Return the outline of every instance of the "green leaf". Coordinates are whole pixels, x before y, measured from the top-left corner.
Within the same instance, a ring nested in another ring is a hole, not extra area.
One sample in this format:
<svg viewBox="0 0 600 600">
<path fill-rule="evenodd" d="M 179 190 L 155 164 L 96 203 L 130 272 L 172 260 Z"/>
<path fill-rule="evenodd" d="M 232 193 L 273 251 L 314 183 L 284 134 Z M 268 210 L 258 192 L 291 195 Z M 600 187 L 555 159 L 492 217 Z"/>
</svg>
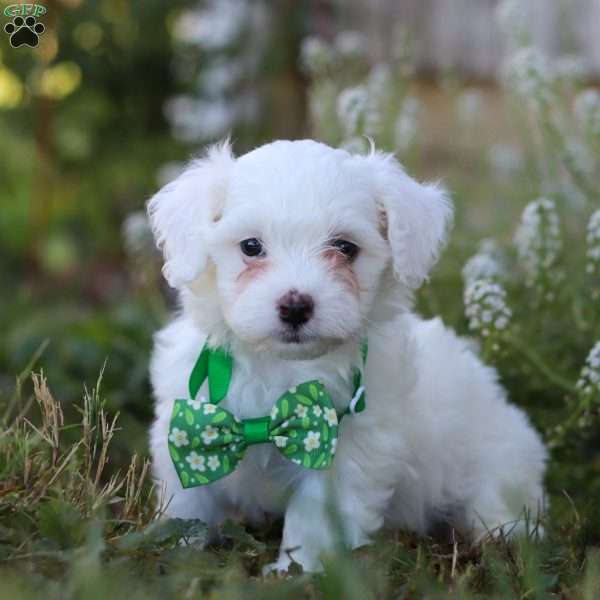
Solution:
<svg viewBox="0 0 600 600">
<path fill-rule="evenodd" d="M 325 422 L 322 427 L 322 440 L 325 442 L 327 442 L 329 438 L 329 428 L 327 424 Z"/>
<path fill-rule="evenodd" d="M 210 480 L 206 477 L 202 475 L 198 474 L 195 475 L 195 476 L 198 481 L 202 484 L 205 484 L 210 483 Z"/>
<path fill-rule="evenodd" d="M 296 394 L 295 396 L 296 400 L 302 404 L 307 406 L 311 406 L 313 405 L 313 401 L 309 398 L 308 397 L 301 394 Z"/>
<path fill-rule="evenodd" d="M 171 419 L 174 419 L 179 413 L 183 407 L 183 401 L 177 399 L 174 403 L 172 412 Z"/>
<path fill-rule="evenodd" d="M 211 423 L 214 424 L 219 423 L 223 421 L 227 418 L 227 413 L 223 410 L 218 412 L 212 418 Z"/>
<path fill-rule="evenodd" d="M 315 401 L 318 399 L 318 390 L 316 385 L 314 384 L 310 384 L 309 387 L 309 391 L 312 397 Z"/>
<path fill-rule="evenodd" d="M 233 541 L 236 547 L 240 550 L 248 549 L 249 548 L 259 553 L 260 554 L 266 551 L 266 545 L 262 542 L 255 539 L 252 535 L 247 532 L 241 524 L 228 520 L 219 527 L 220 535 Z"/>
<path fill-rule="evenodd" d="M 180 456 L 178 452 L 175 448 L 174 446 L 169 444 L 169 449 L 170 455 L 173 461 L 176 462 L 180 462 Z"/>
<path fill-rule="evenodd" d="M 294 429 L 293 429 L 288 432 L 288 436 L 292 438 L 296 438 L 298 436 L 298 432 Z"/>
<path fill-rule="evenodd" d="M 284 419 L 288 417 L 289 411 L 289 404 L 288 400 L 285 398 L 281 400 L 280 406 L 281 414 Z"/>
<path fill-rule="evenodd" d="M 190 426 L 194 424 L 194 415 L 192 411 L 188 408 L 186 408 L 184 413 L 185 415 L 185 419 L 188 425 L 190 425 Z"/>
<path fill-rule="evenodd" d="M 298 451 L 298 447 L 295 443 L 286 447 L 283 452 L 286 456 L 290 456 L 294 454 Z"/>
<path fill-rule="evenodd" d="M 311 461 L 310 457 L 308 453 L 305 453 L 304 455 L 303 462 L 303 466 L 306 468 L 310 468 L 311 466 Z"/>
<path fill-rule="evenodd" d="M 326 453 L 321 453 L 313 465 L 313 468 L 318 469 L 316 468 L 321 468 L 322 465 L 325 461 L 326 457 Z"/>
<path fill-rule="evenodd" d="M 175 546 L 181 539 L 190 538 L 194 538 L 202 545 L 206 542 L 208 528 L 203 522 L 197 519 L 176 519 L 161 519 L 152 523 L 144 529 L 129 533 L 117 540 L 116 545 L 121 551 L 135 551 L 143 549 L 149 549 Z"/>
<path fill-rule="evenodd" d="M 191 448 L 193 449 L 197 448 L 200 444 L 200 438 L 198 437 L 194 437 L 191 443 Z"/>
<path fill-rule="evenodd" d="M 189 485 L 189 474 L 184 470 L 182 470 L 179 474 L 183 486 L 186 487 Z"/>
<path fill-rule="evenodd" d="M 223 458 L 222 463 L 223 472 L 228 473 L 231 469 L 230 461 L 228 456 L 224 454 Z"/>
<path fill-rule="evenodd" d="M 310 420 L 308 417 L 304 417 L 302 420 L 302 426 L 304 429 L 308 429 L 310 425 Z"/>
</svg>

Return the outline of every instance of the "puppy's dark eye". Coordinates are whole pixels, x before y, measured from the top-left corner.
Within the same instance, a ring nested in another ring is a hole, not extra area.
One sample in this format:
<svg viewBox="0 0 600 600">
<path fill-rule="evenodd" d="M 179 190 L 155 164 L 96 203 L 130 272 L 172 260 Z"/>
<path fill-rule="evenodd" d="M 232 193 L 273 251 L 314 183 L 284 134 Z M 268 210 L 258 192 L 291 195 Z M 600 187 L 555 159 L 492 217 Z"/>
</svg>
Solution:
<svg viewBox="0 0 600 600">
<path fill-rule="evenodd" d="M 346 240 L 340 239 L 332 241 L 331 245 L 344 255 L 350 260 L 354 260 L 359 252 L 359 247 L 352 242 Z"/>
<path fill-rule="evenodd" d="M 242 252 L 247 256 L 251 257 L 255 257 L 264 255 L 264 251 L 262 243 L 258 239 L 254 238 L 249 238 L 240 242 L 240 247 Z"/>
</svg>

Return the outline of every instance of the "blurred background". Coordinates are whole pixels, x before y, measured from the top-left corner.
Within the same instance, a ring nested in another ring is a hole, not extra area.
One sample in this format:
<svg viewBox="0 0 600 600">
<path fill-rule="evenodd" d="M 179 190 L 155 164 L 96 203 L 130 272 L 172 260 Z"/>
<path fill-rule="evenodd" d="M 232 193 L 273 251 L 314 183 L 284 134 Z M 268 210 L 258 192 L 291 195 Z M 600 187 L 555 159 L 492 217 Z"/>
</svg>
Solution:
<svg viewBox="0 0 600 600">
<path fill-rule="evenodd" d="M 358 153 L 368 150 L 367 135 L 381 148 L 395 153 L 414 176 L 443 181 L 452 192 L 458 213 L 449 249 L 417 300 L 424 315 L 439 315 L 462 334 L 474 336 L 485 359 L 496 366 L 514 401 L 526 408 L 554 451 L 549 483 L 557 515 L 567 503 L 562 490 L 587 506 L 600 491 L 600 438 L 597 418 L 600 392 L 600 225 L 599 200 L 600 96 L 596 89 L 600 74 L 600 0 L 378 0 L 370 2 L 323 0 L 170 0 L 47 0 L 39 46 L 12 48 L 4 31 L 0 39 L 0 394 L 9 394 L 17 375 L 47 340 L 36 367 L 45 371 L 53 391 L 69 413 L 102 372 L 102 393 L 109 413 L 119 412 L 122 433 L 115 438 L 114 465 L 124 464 L 133 450 L 144 451 L 152 404 L 146 371 L 153 332 L 166 320 L 175 300 L 164 284 L 144 213 L 144 202 L 208 144 L 230 133 L 238 155 L 270 139 L 313 137 Z"/>
</svg>

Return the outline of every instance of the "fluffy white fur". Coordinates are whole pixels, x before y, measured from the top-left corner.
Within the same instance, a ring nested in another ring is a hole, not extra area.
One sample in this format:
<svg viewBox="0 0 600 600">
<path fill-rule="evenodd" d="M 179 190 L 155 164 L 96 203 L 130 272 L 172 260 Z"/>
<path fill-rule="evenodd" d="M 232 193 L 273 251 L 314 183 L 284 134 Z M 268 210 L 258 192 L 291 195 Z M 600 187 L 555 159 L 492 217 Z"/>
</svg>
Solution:
<svg viewBox="0 0 600 600">
<path fill-rule="evenodd" d="M 525 509 L 535 516 L 542 505 L 546 451 L 523 411 L 508 404 L 494 370 L 482 364 L 467 341 L 458 337 L 437 319 L 425 321 L 410 312 L 412 292 L 423 282 L 438 256 L 452 216 L 451 202 L 441 188 L 410 179 L 393 157 L 376 152 L 358 157 L 313 141 L 276 141 L 235 159 L 227 143 L 216 146 L 149 201 L 149 212 L 156 237 L 165 254 L 165 277 L 180 292 L 181 311 L 174 321 L 157 334 L 150 372 L 156 400 L 156 418 L 150 434 L 155 477 L 163 483 L 170 501 L 167 512 L 173 517 L 198 518 L 213 526 L 230 517 L 258 523 L 271 514 L 285 516 L 280 556 L 272 568 L 285 571 L 293 558 L 307 570 L 319 569 L 319 554 L 335 545 L 338 527 L 330 521 L 342 524 L 344 542 L 350 547 L 362 546 L 381 527 L 401 527 L 424 533 L 442 520 L 477 539 L 502 525 L 514 532 L 523 529 Z M 300 382 L 318 377 L 329 389 L 338 409 L 346 408 L 351 396 L 351 368 L 360 364 L 359 344 L 366 335 L 370 347 L 365 375 L 367 411 L 342 419 L 337 456 L 330 471 L 309 471 L 286 460 L 271 445 L 252 445 L 238 469 L 230 476 L 207 486 L 182 490 L 167 450 L 167 431 L 174 398 L 186 397 L 189 373 L 207 337 L 214 345 L 228 345 L 235 359 L 232 384 L 224 405 L 239 418 L 265 416 L 280 393 Z M 292 288 L 314 297 L 314 316 L 301 328 L 301 342 L 286 342 L 277 311 L 277 301 Z M 262 241 L 267 253 L 258 269 L 240 251 L 240 240 L 254 237 Z M 351 240 L 361 248 L 357 258 L 347 265 L 327 245 L 335 238 Z"/>
</svg>

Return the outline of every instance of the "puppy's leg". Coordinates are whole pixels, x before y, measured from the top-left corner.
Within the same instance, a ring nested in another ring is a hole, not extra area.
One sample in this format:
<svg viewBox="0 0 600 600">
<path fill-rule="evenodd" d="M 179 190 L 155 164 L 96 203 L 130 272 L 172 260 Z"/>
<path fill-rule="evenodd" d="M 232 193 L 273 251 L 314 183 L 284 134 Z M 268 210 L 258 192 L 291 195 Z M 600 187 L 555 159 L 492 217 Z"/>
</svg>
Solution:
<svg viewBox="0 0 600 600">
<path fill-rule="evenodd" d="M 542 483 L 547 453 L 538 435 L 530 426 L 520 411 L 513 407 L 507 406 L 503 416 L 507 429 L 500 435 L 490 435 L 478 448 L 481 462 L 477 476 L 474 480 L 476 484 L 465 501 L 465 525 L 476 542 L 490 535 L 494 536 L 503 535 L 508 537 L 530 534 L 544 534 L 539 522 L 546 508 Z"/>
<path fill-rule="evenodd" d="M 327 480 L 319 474 L 312 474 L 306 476 L 290 500 L 286 509 L 283 535 L 278 560 L 264 568 L 263 572 L 286 572 L 292 562 L 300 563 L 305 571 L 317 571 L 321 568 L 319 556 L 322 551 L 332 548 L 334 544 L 334 537 L 327 509 Z"/>
<path fill-rule="evenodd" d="M 279 556 L 276 562 L 266 566 L 263 572 L 286 572 L 292 562 L 300 563 L 304 571 L 312 572 L 322 570 L 320 559 L 321 553 L 333 550 L 339 543 L 353 549 L 369 542 L 369 535 L 382 526 L 383 518 L 376 509 L 364 502 L 357 489 L 334 483 L 334 479 L 329 473 L 308 473 L 287 505 L 282 541 Z"/>
<path fill-rule="evenodd" d="M 462 528 L 469 532 L 474 542 L 477 543 L 489 537 L 505 536 L 511 538 L 517 536 L 536 534 L 543 537 L 544 529 L 540 524 L 540 518 L 545 509 L 542 488 L 536 481 L 527 482 L 523 481 L 510 483 L 498 481 L 488 481 L 482 483 L 477 494 L 466 504 L 463 524 Z"/>
</svg>

